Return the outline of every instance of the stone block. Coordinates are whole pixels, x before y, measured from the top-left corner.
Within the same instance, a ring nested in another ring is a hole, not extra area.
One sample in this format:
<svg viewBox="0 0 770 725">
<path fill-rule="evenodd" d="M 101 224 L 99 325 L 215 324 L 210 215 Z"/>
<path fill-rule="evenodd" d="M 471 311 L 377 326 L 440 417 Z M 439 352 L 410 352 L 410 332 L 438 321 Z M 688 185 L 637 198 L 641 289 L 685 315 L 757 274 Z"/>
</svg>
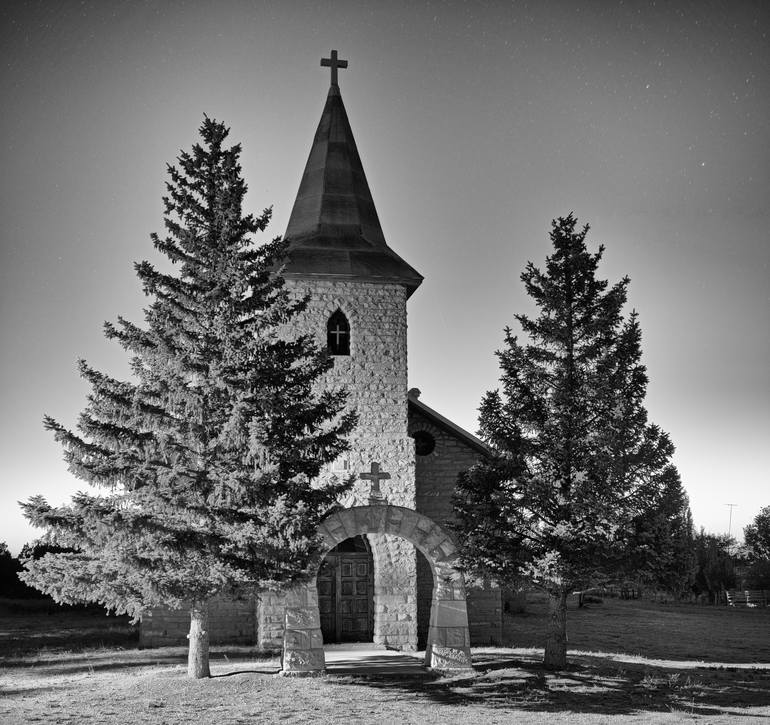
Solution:
<svg viewBox="0 0 770 725">
<path fill-rule="evenodd" d="M 287 606 L 285 610 L 285 627 L 288 629 L 320 629 L 320 619 L 317 607 L 289 607 Z"/>
<path fill-rule="evenodd" d="M 416 526 L 416 530 L 418 530 L 424 534 L 427 535 L 430 530 L 434 527 L 434 523 L 429 519 L 425 517 L 419 517 Z"/>
<path fill-rule="evenodd" d="M 432 553 L 431 553 L 437 561 L 446 561 L 453 560 L 457 555 L 457 549 L 453 541 L 449 538 L 444 538 Z"/>
<path fill-rule="evenodd" d="M 398 506 L 388 506 L 386 511 L 387 533 L 389 533 L 397 536 L 401 535 L 401 530 L 404 518 L 404 509 Z"/>
<path fill-rule="evenodd" d="M 325 521 L 318 527 L 318 535 L 329 549 L 333 548 L 339 542 L 333 533 L 333 529 L 327 526 Z"/>
<path fill-rule="evenodd" d="M 388 505 L 373 505 L 368 508 L 368 515 L 370 531 L 375 531 L 378 533 L 391 533 L 387 531 L 387 523 Z"/>
<path fill-rule="evenodd" d="M 376 519 L 374 519 L 372 514 L 376 509 L 376 507 L 362 506 L 350 510 L 354 517 L 354 528 L 355 534 L 372 533 L 376 533 Z"/>
<path fill-rule="evenodd" d="M 448 647 L 432 645 L 426 652 L 426 666 L 439 671 L 462 670 L 467 670 L 472 669 L 470 650 L 468 647 Z"/>
<path fill-rule="evenodd" d="M 426 548 L 425 543 L 428 535 L 425 531 L 415 527 L 408 538 L 426 557 L 430 559 L 429 550 Z"/>
<path fill-rule="evenodd" d="M 434 599 L 431 609 L 430 625 L 442 627 L 468 627 L 467 605 L 465 600 L 438 600 Z"/>
<path fill-rule="evenodd" d="M 325 670 L 325 660 L 323 648 L 305 650 L 287 650 L 284 652 L 282 669 L 284 673 L 308 672 L 321 671 Z"/>
<path fill-rule="evenodd" d="M 383 631 L 388 637 L 399 636 L 408 637 L 414 628 L 411 621 L 398 621 L 394 619 L 383 624 Z"/>
<path fill-rule="evenodd" d="M 315 587 L 309 584 L 300 584 L 285 591 L 285 605 L 292 608 L 299 607 L 313 607 L 318 605 L 317 591 Z"/>
<path fill-rule="evenodd" d="M 319 649 L 323 648 L 322 632 L 318 629 L 304 629 L 300 630 L 290 629 L 286 629 L 284 637 L 284 646 L 287 651 Z"/>
<path fill-rule="evenodd" d="M 468 627 L 443 627 L 433 626 L 429 632 L 429 640 L 432 645 L 447 647 L 453 647 L 466 648 L 470 647 L 470 637 Z"/>
<path fill-rule="evenodd" d="M 349 537 L 340 513 L 336 513 L 329 517 L 324 522 L 325 528 L 331 538 L 332 548 L 342 541 Z"/>
<path fill-rule="evenodd" d="M 408 509 L 401 508 L 402 517 L 399 535 L 408 540 L 413 541 L 414 533 L 418 523 L 422 518 L 419 514 Z"/>
<path fill-rule="evenodd" d="M 342 527 L 341 541 L 359 534 L 356 527 L 355 511 L 360 507 L 360 503 L 358 503 L 352 508 L 348 508 L 341 511 L 336 514 Z"/>
<path fill-rule="evenodd" d="M 435 561 L 438 557 L 433 553 L 446 538 L 444 532 L 439 527 L 434 526 L 427 532 L 423 542 L 423 548 L 429 552 L 429 556 Z"/>
</svg>

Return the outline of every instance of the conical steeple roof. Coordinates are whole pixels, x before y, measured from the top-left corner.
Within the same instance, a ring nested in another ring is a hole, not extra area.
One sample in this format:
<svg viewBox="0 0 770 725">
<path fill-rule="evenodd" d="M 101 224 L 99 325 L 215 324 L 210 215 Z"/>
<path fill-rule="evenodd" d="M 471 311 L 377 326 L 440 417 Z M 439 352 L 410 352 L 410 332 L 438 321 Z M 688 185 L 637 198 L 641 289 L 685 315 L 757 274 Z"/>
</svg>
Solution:
<svg viewBox="0 0 770 725">
<path fill-rule="evenodd" d="M 307 277 L 392 282 L 406 285 L 408 296 L 419 286 L 423 277 L 387 246 L 338 86 L 333 80 L 312 145 L 285 235 L 289 243 L 288 258 L 284 271 L 285 277 Z"/>
</svg>

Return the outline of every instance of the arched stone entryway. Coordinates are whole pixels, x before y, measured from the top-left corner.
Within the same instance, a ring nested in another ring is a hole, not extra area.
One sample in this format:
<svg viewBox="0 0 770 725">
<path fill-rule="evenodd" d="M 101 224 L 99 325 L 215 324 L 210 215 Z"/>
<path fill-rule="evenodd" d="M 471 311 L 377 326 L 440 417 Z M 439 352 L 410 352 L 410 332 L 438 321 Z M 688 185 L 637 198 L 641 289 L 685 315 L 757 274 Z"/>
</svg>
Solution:
<svg viewBox="0 0 770 725">
<path fill-rule="evenodd" d="M 424 666 L 439 670 L 469 669 L 471 665 L 469 635 L 464 580 L 454 564 L 457 550 L 450 536 L 433 521 L 411 509 L 381 504 L 341 510 L 328 517 L 318 530 L 324 541 L 323 555 L 346 539 L 365 534 L 387 534 L 405 539 L 419 549 L 430 563 L 434 578 L 433 598 Z M 286 593 L 282 669 L 285 674 L 322 672 L 325 666 L 315 575 L 311 581 L 294 587 Z"/>
</svg>

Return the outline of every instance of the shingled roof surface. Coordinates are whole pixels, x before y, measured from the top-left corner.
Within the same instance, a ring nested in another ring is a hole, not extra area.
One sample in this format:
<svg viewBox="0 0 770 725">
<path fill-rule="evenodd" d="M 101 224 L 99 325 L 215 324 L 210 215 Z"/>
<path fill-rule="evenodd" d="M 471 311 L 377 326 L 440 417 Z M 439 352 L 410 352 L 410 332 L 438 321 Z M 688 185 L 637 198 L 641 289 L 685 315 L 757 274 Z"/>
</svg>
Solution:
<svg viewBox="0 0 770 725">
<path fill-rule="evenodd" d="M 344 278 L 405 284 L 409 295 L 419 286 L 423 277 L 387 246 L 338 86 L 332 84 L 314 139 L 285 235 L 289 243 L 289 260 L 284 271 L 285 276 Z"/>
</svg>

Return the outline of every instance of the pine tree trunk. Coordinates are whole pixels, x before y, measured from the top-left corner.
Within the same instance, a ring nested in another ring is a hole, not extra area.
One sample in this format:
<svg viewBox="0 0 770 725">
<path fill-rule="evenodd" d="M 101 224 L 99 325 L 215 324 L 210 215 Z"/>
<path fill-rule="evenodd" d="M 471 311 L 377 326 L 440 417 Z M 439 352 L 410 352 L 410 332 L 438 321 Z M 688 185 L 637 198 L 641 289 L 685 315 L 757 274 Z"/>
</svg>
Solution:
<svg viewBox="0 0 770 725">
<path fill-rule="evenodd" d="M 188 663 L 188 677 L 197 679 L 210 677 L 209 660 L 209 616 L 208 601 L 194 601 L 191 607 L 191 621 L 189 634 Z"/>
<path fill-rule="evenodd" d="M 549 670 L 556 670 L 565 669 L 567 665 L 566 647 L 567 643 L 566 628 L 566 622 L 567 612 L 566 608 L 567 590 L 562 590 L 548 591 L 548 625 L 544 659 L 544 667 Z"/>
</svg>

